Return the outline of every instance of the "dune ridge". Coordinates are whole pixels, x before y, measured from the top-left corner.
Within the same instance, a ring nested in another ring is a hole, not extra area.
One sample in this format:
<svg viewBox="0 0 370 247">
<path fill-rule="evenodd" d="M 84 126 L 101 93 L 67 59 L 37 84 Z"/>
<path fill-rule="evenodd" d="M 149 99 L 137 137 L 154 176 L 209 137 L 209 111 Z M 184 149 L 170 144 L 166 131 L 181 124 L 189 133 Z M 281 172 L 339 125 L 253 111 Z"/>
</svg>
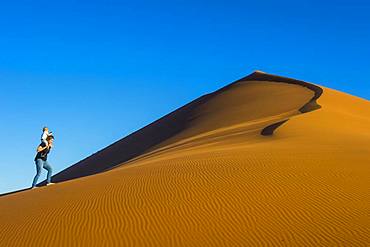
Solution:
<svg viewBox="0 0 370 247">
<path fill-rule="evenodd" d="M 314 84 L 303 81 L 290 78 L 284 77 L 281 76 L 268 74 L 261 71 L 257 71 L 246 77 L 239 80 L 240 81 L 248 80 L 251 81 L 271 81 L 276 82 L 289 83 L 299 85 L 307 88 L 313 91 L 314 92 L 314 96 L 306 103 L 300 108 L 299 107 L 299 111 L 303 113 L 307 112 L 321 108 L 321 106 L 317 103 L 317 99 L 320 97 L 323 92 L 322 88 Z"/>
<path fill-rule="evenodd" d="M 200 98 L 146 127 L 129 138 L 119 141 L 115 147 L 103 150 L 100 155 L 93 155 L 84 161 L 86 172 L 80 173 L 83 166 L 71 169 L 59 178 L 65 180 L 55 185 L 7 195 L 0 197 L 0 246 L 348 246 L 370 246 L 370 195 L 369 191 L 370 159 L 370 101 L 320 86 L 322 93 L 296 83 L 281 83 L 282 78 L 258 72 L 233 83 L 212 94 Z M 262 130 L 290 119 L 286 123 L 274 129 L 273 135 L 265 136 Z M 129 141 L 141 150 L 136 153 L 124 150 Z M 146 139 L 145 134 L 150 141 L 140 145 L 136 143 Z M 108 154 L 116 156 L 105 160 Z M 100 162 L 103 168 L 97 169 Z"/>
</svg>

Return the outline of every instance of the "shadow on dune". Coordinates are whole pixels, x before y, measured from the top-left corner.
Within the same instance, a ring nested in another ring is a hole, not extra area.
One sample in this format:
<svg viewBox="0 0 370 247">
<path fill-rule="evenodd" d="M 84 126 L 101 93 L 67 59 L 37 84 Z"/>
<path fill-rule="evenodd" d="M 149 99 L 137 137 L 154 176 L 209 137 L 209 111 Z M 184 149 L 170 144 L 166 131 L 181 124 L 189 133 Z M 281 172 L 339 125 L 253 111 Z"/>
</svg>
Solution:
<svg viewBox="0 0 370 247">
<path fill-rule="evenodd" d="M 59 182 L 87 176 L 103 172 L 143 154 L 150 149 L 186 129 L 188 125 L 194 117 L 194 110 L 201 105 L 206 103 L 212 98 L 223 92 L 236 83 L 252 81 L 266 81 L 287 83 L 296 84 L 309 88 L 315 92 L 314 97 L 307 103 L 299 109 L 302 113 L 320 108 L 316 101 L 322 93 L 322 89 L 320 87 L 301 81 L 273 75 L 266 74 L 262 72 L 257 71 L 248 76 L 226 86 L 212 93 L 203 96 L 195 100 L 167 115 L 141 129 L 116 142 L 92 155 L 82 160 L 62 171 L 52 177 L 53 182 Z M 267 135 L 271 135 L 275 129 L 281 125 L 286 120 L 266 127 L 266 129 L 260 134 Z M 46 185 L 44 181 L 38 185 Z"/>
<path fill-rule="evenodd" d="M 127 161 L 144 153 L 152 147 L 168 139 L 185 129 L 191 115 L 192 110 L 196 108 L 205 102 L 214 95 L 209 94 L 201 97 L 165 116 L 143 128 L 114 143 L 83 160 L 82 160 L 52 177 L 52 182 L 60 182 L 72 179 L 91 175 L 102 172 L 110 168 Z M 45 185 L 45 181 L 44 181 L 38 185 Z"/>
<path fill-rule="evenodd" d="M 3 196 L 5 196 L 13 194 L 20 192 L 27 191 L 27 190 L 31 190 L 31 188 L 24 188 L 26 189 L 22 189 L 18 190 L 5 193 L 1 194 L 0 193 L 0 197 Z"/>
<path fill-rule="evenodd" d="M 290 119 L 286 119 L 286 120 L 281 121 L 270 125 L 266 127 L 261 131 L 261 135 L 266 136 L 272 135 L 276 129 L 289 120 Z"/>
</svg>

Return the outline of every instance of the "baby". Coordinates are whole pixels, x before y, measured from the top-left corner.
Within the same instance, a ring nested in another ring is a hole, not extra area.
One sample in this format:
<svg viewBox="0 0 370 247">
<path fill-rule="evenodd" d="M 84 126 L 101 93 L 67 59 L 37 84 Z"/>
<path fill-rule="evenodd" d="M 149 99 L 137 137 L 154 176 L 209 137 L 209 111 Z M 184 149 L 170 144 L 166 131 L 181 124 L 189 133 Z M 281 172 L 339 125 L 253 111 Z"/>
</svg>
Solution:
<svg viewBox="0 0 370 247">
<path fill-rule="evenodd" d="M 52 132 L 49 132 L 49 131 L 48 127 L 44 127 L 43 130 L 43 134 L 41 136 L 41 142 L 45 144 L 46 146 L 48 145 L 47 138 L 48 136 L 52 136 Z"/>
</svg>

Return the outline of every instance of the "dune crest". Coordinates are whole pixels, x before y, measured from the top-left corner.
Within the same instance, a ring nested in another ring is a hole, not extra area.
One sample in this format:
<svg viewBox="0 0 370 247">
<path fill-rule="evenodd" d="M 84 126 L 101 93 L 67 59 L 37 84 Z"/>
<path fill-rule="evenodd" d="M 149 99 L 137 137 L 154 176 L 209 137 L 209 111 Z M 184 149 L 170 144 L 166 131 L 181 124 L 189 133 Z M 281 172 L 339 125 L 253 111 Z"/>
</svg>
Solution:
<svg viewBox="0 0 370 247">
<path fill-rule="evenodd" d="M 370 101 L 324 87 L 300 81 L 259 72 L 255 72 L 212 93 L 203 96 L 70 167 L 53 177 L 56 185 L 0 196 L 0 246 L 278 246 L 368 246 L 370 242 L 370 181 Z"/>
</svg>

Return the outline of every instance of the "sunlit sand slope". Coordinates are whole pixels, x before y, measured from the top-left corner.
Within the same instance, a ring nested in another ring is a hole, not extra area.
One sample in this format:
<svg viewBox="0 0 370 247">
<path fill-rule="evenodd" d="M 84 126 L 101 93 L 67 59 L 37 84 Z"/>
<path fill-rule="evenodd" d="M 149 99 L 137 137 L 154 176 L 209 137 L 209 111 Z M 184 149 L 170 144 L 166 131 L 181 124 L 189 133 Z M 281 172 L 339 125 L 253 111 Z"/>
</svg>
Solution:
<svg viewBox="0 0 370 247">
<path fill-rule="evenodd" d="M 158 138 L 147 136 L 150 140 L 143 148 L 138 144 L 140 150 L 127 159 L 125 151 L 117 147 L 110 153 L 116 157 L 108 166 L 101 157 L 96 159 L 92 156 L 84 163 L 91 172 L 79 173 L 83 167 L 65 172 L 59 184 L 0 197 L 0 246 L 225 246 L 370 246 L 370 105 L 369 101 L 330 89 L 258 72 L 191 103 L 177 113 L 165 117 L 151 127 L 150 131 L 143 129 L 134 134 L 146 141 L 144 133 L 155 134 Z M 104 169 L 95 169 L 100 161 Z"/>
</svg>

